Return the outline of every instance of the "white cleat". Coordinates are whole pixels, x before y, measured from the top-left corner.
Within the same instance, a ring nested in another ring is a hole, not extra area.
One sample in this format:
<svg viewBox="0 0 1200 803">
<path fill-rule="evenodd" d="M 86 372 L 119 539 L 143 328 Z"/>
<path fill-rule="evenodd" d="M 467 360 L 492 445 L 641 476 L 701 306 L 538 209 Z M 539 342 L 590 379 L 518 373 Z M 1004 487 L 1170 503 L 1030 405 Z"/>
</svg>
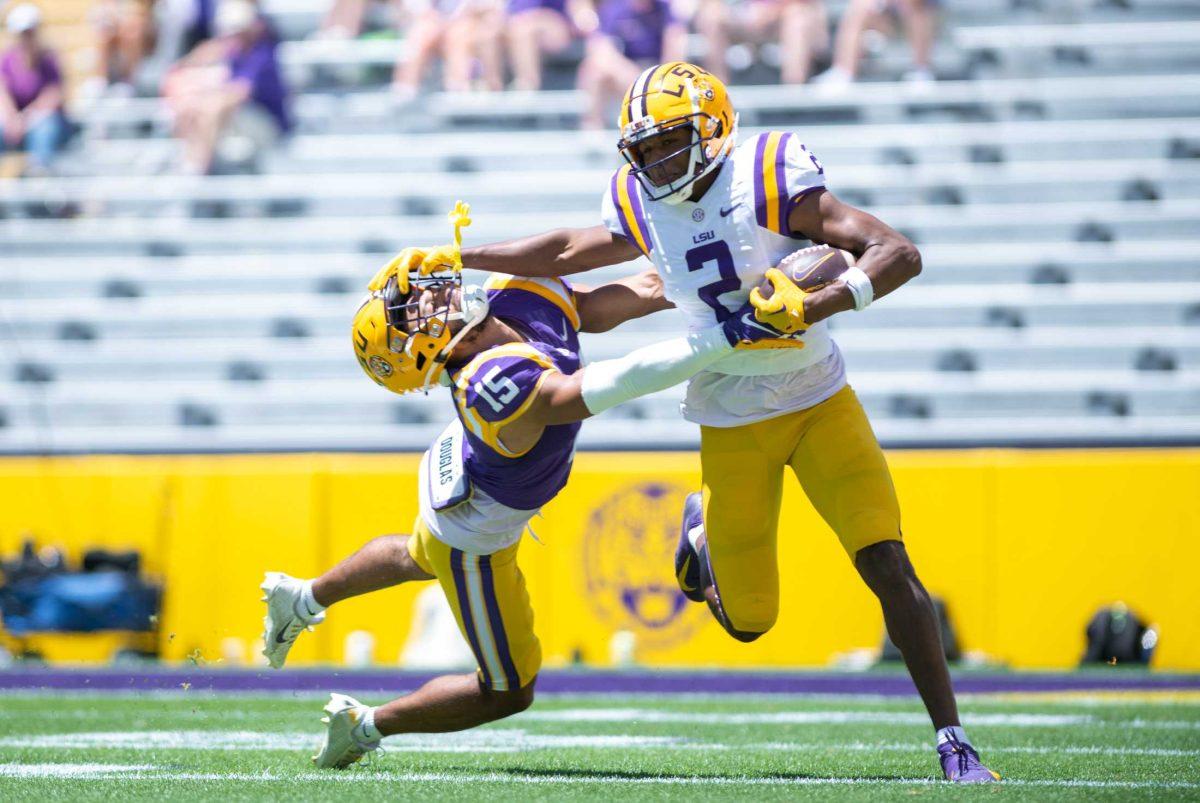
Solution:
<svg viewBox="0 0 1200 803">
<path fill-rule="evenodd" d="M 301 633 L 324 621 L 325 615 L 323 611 L 313 616 L 304 615 L 301 602 L 302 582 L 288 575 L 277 572 L 267 572 L 260 588 L 266 593 L 262 600 L 267 603 L 267 614 L 264 618 L 263 653 L 271 667 L 278 669 L 283 667 L 291 647 Z"/>
<path fill-rule="evenodd" d="M 332 693 L 324 709 L 328 715 L 321 720 L 326 726 L 326 734 L 318 754 L 312 757 L 312 761 L 319 768 L 343 769 L 360 760 L 363 756 L 379 747 L 380 740 L 368 740 L 355 733 L 356 728 L 367 712 L 367 707 L 347 695 Z"/>
</svg>

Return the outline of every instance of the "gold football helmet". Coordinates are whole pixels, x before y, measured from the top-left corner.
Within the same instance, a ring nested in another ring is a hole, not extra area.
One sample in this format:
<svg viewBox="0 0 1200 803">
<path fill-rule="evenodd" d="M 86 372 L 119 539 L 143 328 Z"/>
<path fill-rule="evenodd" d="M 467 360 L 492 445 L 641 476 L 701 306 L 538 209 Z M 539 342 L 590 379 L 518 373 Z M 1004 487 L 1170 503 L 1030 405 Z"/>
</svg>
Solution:
<svg viewBox="0 0 1200 803">
<path fill-rule="evenodd" d="M 396 258 L 372 280 L 369 294 L 361 303 L 353 319 L 352 338 L 356 357 L 361 367 L 374 382 L 398 394 L 419 390 L 426 391 L 442 379 L 446 362 L 454 348 L 469 331 L 487 317 L 489 304 L 483 287 L 462 284 L 461 263 L 443 265 L 433 270 L 421 260 Z M 465 211 L 467 207 L 460 203 L 455 212 L 464 211 L 459 220 L 451 213 L 455 226 L 455 250 L 461 245 L 460 227 L 470 224 Z"/>
<path fill-rule="evenodd" d="M 646 69 L 629 87 L 621 104 L 619 149 L 631 166 L 631 171 L 651 199 L 674 204 L 687 199 L 695 181 L 717 169 L 732 151 L 736 143 L 737 116 L 723 83 L 713 75 L 698 66 L 683 62 L 671 62 Z M 642 163 L 638 146 L 651 138 L 685 125 L 691 129 L 688 166 L 682 174 L 664 185 L 654 184 L 646 171 L 678 156 L 682 149 L 647 165 Z"/>
</svg>

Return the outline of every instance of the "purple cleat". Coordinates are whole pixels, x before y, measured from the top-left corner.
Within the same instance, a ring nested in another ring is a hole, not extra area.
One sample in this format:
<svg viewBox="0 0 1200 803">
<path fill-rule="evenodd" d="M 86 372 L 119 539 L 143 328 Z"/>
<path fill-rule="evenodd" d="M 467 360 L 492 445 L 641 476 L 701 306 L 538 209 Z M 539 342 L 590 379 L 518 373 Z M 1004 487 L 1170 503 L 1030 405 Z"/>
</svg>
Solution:
<svg viewBox="0 0 1200 803">
<path fill-rule="evenodd" d="M 963 783 L 992 783 L 1000 780 L 1000 775 L 984 766 L 981 761 L 977 752 L 970 744 L 953 739 L 938 745 L 937 749 L 944 774 L 947 780 Z"/>
<path fill-rule="evenodd" d="M 699 552 L 703 547 L 702 495 L 699 491 L 688 495 L 685 501 L 680 537 L 675 556 L 675 574 L 682 593 L 690 600 L 696 602 L 706 602 L 701 570 L 701 557 Z"/>
</svg>

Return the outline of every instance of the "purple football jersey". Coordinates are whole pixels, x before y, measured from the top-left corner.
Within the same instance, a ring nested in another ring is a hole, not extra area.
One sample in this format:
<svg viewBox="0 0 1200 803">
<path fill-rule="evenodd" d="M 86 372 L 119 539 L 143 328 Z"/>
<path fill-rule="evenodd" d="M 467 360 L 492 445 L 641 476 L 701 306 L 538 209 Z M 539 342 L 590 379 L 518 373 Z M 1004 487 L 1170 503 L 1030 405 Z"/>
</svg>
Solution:
<svg viewBox="0 0 1200 803">
<path fill-rule="evenodd" d="M 522 453 L 509 451 L 500 438 L 500 429 L 522 415 L 546 372 L 573 373 L 581 367 L 578 337 L 579 322 L 569 285 L 559 280 L 520 279 L 496 276 L 487 285 L 491 313 L 522 334 L 525 340 L 491 348 L 452 372 L 456 409 L 464 427 L 464 468 L 473 485 L 503 505 L 520 510 L 535 510 L 550 501 L 565 484 L 569 475 L 579 423 L 547 426 L 535 446 Z"/>
</svg>

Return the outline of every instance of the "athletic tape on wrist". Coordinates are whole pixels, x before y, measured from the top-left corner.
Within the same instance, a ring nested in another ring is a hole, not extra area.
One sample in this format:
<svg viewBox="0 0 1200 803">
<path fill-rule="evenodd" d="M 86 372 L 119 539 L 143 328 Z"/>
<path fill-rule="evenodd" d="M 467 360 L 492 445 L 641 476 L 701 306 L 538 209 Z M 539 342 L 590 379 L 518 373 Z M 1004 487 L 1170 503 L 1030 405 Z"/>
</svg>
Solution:
<svg viewBox="0 0 1200 803">
<path fill-rule="evenodd" d="M 874 289 L 870 277 L 860 269 L 852 266 L 847 269 L 839 278 L 844 282 L 851 293 L 854 300 L 856 311 L 861 311 L 870 305 L 874 299 Z"/>
</svg>

